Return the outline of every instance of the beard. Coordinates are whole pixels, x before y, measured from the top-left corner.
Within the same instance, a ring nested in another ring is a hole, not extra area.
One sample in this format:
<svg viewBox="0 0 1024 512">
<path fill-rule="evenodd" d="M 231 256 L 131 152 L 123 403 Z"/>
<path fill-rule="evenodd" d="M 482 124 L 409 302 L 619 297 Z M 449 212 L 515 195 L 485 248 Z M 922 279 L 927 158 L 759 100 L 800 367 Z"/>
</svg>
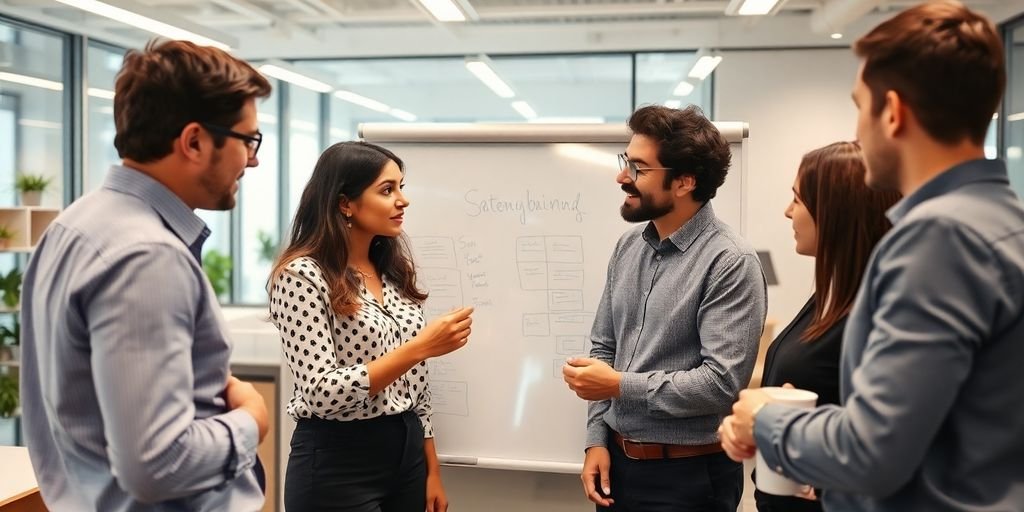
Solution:
<svg viewBox="0 0 1024 512">
<path fill-rule="evenodd" d="M 222 156 L 218 150 L 211 159 L 210 169 L 200 177 L 200 184 L 203 188 L 213 200 L 212 206 L 206 209 L 223 211 L 233 209 L 236 204 L 235 192 L 232 190 L 235 180 L 232 180 L 225 185 L 221 181 L 223 170 L 219 169 L 222 160 Z"/>
<path fill-rule="evenodd" d="M 900 191 L 900 182 L 899 178 L 902 161 L 898 152 L 894 146 L 881 144 L 870 151 L 864 151 L 864 157 L 866 169 L 865 180 L 867 186 L 875 190 L 884 191 Z"/>
<path fill-rule="evenodd" d="M 674 208 L 674 204 L 670 201 L 664 204 L 659 205 L 655 201 L 649 194 L 642 193 L 634 187 L 623 185 L 621 189 L 629 194 L 637 196 L 640 205 L 634 206 L 629 206 L 624 203 L 620 208 L 620 214 L 625 221 L 633 223 L 649 221 L 663 216 L 671 212 Z"/>
</svg>

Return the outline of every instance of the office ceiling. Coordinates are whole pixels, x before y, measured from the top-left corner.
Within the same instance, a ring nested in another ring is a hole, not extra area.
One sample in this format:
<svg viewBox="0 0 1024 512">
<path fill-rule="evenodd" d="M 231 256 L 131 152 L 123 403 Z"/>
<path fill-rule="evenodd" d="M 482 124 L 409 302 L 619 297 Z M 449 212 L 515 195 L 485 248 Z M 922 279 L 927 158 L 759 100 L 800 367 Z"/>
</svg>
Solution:
<svg viewBox="0 0 1024 512">
<path fill-rule="evenodd" d="M 470 19 L 463 23 L 438 23 L 414 0 L 106 0 L 113 5 L 191 29 L 227 36 L 242 56 L 257 58 L 262 56 L 286 58 L 387 55 L 454 54 L 481 51 L 508 53 L 561 52 L 744 46 L 794 46 L 835 44 L 826 32 L 843 29 L 914 3 L 918 0 L 787 0 L 774 17 L 726 17 L 727 0 L 458 0 Z M 150 37 L 148 33 L 52 0 L 0 0 L 0 13 L 42 23 L 120 45 L 138 46 Z M 1017 0 L 969 0 L 964 2 L 1001 18 L 1024 10 L 1024 2 Z M 822 16 L 828 10 L 838 22 L 826 29 L 812 30 L 811 19 Z"/>
</svg>

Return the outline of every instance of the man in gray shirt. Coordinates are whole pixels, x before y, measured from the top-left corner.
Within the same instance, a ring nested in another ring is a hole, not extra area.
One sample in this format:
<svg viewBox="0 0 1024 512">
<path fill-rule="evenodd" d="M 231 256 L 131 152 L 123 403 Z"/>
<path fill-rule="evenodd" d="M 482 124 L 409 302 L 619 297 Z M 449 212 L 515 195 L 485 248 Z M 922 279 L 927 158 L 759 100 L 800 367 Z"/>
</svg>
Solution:
<svg viewBox="0 0 1024 512">
<path fill-rule="evenodd" d="M 716 217 L 710 201 L 725 180 L 731 157 L 729 144 L 695 106 L 680 110 L 651 105 L 635 111 L 628 123 L 634 134 L 621 161 L 617 181 L 626 195 L 620 211 L 625 221 L 646 223 L 622 235 L 610 260 L 606 284 L 593 326 L 591 358 L 571 359 L 563 369 L 565 381 L 578 396 L 590 401 L 583 483 L 585 494 L 602 510 L 648 512 L 689 510 L 735 512 L 742 492 L 741 466 L 726 458 L 715 429 L 751 376 L 766 312 L 766 285 L 756 253 L 736 232 Z"/>
<path fill-rule="evenodd" d="M 901 191 L 905 198 L 888 212 L 894 228 L 877 244 L 845 331 L 840 370 L 841 405 L 801 411 L 770 403 L 762 391 L 745 391 L 722 427 L 723 442 L 732 458 L 752 457 L 755 447 L 771 467 L 801 482 L 824 489 L 822 499 L 825 510 L 890 511 L 1024 511 L 1024 378 L 1024 207 L 1010 187 L 1004 163 L 985 159 L 983 143 L 1005 86 L 1004 49 L 994 25 L 984 17 L 955 3 L 931 3 L 912 8 L 881 24 L 855 44 L 856 52 L 863 60 L 852 94 L 859 111 L 857 133 L 864 150 L 870 186 Z"/>
<path fill-rule="evenodd" d="M 270 94 L 270 84 L 252 67 L 220 50 L 181 41 L 152 42 L 144 51 L 129 51 L 116 81 L 114 105 L 117 149 L 125 165 L 112 167 L 102 188 L 76 201 L 54 221 L 41 240 L 25 273 L 22 314 L 24 340 L 22 394 L 26 440 L 42 496 L 50 511 L 253 511 L 262 508 L 264 498 L 255 471 L 257 443 L 267 434 L 268 417 L 262 398 L 251 385 L 230 376 L 228 364 L 231 346 L 217 300 L 199 262 L 202 245 L 211 232 L 192 209 L 226 210 L 234 207 L 239 177 L 256 164 L 259 144 L 255 99 Z"/>
</svg>

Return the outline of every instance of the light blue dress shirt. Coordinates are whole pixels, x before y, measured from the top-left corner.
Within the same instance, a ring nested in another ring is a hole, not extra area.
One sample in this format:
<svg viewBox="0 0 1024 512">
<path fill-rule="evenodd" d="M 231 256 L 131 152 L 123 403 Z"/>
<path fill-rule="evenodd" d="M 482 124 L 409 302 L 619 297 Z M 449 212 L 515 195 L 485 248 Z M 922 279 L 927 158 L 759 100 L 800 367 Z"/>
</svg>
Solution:
<svg viewBox="0 0 1024 512">
<path fill-rule="evenodd" d="M 758 414 L 755 429 L 756 445 L 767 463 L 799 481 L 825 489 L 822 502 L 828 511 L 1024 511 L 1024 243 L 1024 207 L 1010 188 L 1004 163 L 977 159 L 960 164 L 934 178 L 888 212 L 894 228 L 879 242 L 867 269 L 844 335 L 839 384 L 843 406 L 825 406 L 808 412 L 768 403 Z"/>
<path fill-rule="evenodd" d="M 209 231 L 200 218 L 166 187 L 139 171 L 114 165 L 102 188 L 76 201 L 54 221 L 41 240 L 25 272 L 22 305 L 23 362 L 21 387 L 25 437 L 44 501 L 53 511 L 252 511 L 261 509 L 264 499 L 253 472 L 259 428 L 245 410 L 227 411 L 223 393 L 229 372 L 231 345 L 214 293 L 197 258 Z"/>
</svg>

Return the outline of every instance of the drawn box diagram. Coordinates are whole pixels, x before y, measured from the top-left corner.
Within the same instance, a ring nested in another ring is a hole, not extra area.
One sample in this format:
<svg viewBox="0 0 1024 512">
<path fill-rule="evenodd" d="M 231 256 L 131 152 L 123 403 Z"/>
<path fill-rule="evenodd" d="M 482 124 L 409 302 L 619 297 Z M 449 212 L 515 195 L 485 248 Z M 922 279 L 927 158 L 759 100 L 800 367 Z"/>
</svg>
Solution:
<svg viewBox="0 0 1024 512">
<path fill-rule="evenodd" d="M 522 323 L 523 336 L 547 336 L 550 334 L 549 319 L 549 315 L 545 313 L 537 313 L 535 314 L 523 314 Z"/>
<path fill-rule="evenodd" d="M 557 336 L 585 336 L 589 334 L 592 327 L 594 317 L 594 313 L 590 312 L 580 312 L 576 313 L 553 313 L 549 315 L 549 328 L 550 334 Z"/>
<path fill-rule="evenodd" d="M 551 311 L 582 311 L 584 306 L 583 292 L 579 290 L 552 290 L 548 292 L 548 306 Z"/>
<path fill-rule="evenodd" d="M 454 308 L 464 306 L 464 301 L 462 283 L 462 274 L 458 269 L 435 268 L 420 268 L 418 276 L 429 293 L 429 297 L 423 308 L 428 317 L 446 313 Z"/>
<path fill-rule="evenodd" d="M 546 288 L 550 289 L 569 290 L 582 290 L 584 286 L 584 273 L 582 264 L 552 262 L 547 264 L 546 271 L 547 284 Z"/>
<path fill-rule="evenodd" d="M 582 237 L 574 236 L 566 236 L 564 237 L 545 237 L 546 253 L 546 261 L 551 262 L 583 264 L 583 254 Z"/>
<path fill-rule="evenodd" d="M 411 237 L 410 241 L 418 265 L 424 267 L 457 268 L 457 263 L 454 241 L 452 238 L 444 237 Z"/>
<path fill-rule="evenodd" d="M 430 383 L 431 395 L 431 404 L 435 413 L 462 416 L 469 416 L 468 397 L 468 386 L 467 382 L 435 380 L 432 379 Z"/>
<path fill-rule="evenodd" d="M 516 262 L 547 262 L 545 237 L 535 237 L 519 237 L 516 241 Z"/>
<path fill-rule="evenodd" d="M 527 261 L 525 262 L 518 262 L 518 269 L 521 288 L 524 290 L 544 290 L 550 288 L 547 266 L 547 263 L 541 261 L 539 262 Z"/>
<path fill-rule="evenodd" d="M 432 358 L 427 361 L 430 376 L 432 379 L 437 378 L 441 378 L 443 381 L 456 375 L 457 368 L 453 362 L 436 358 Z"/>
<path fill-rule="evenodd" d="M 580 335 L 578 336 L 556 336 L 555 340 L 556 348 L 556 353 L 569 356 L 586 356 L 586 336 Z"/>
<path fill-rule="evenodd" d="M 563 373 L 563 368 L 566 363 L 566 359 L 554 359 L 552 362 L 552 378 L 560 380 L 564 380 Z"/>
</svg>

